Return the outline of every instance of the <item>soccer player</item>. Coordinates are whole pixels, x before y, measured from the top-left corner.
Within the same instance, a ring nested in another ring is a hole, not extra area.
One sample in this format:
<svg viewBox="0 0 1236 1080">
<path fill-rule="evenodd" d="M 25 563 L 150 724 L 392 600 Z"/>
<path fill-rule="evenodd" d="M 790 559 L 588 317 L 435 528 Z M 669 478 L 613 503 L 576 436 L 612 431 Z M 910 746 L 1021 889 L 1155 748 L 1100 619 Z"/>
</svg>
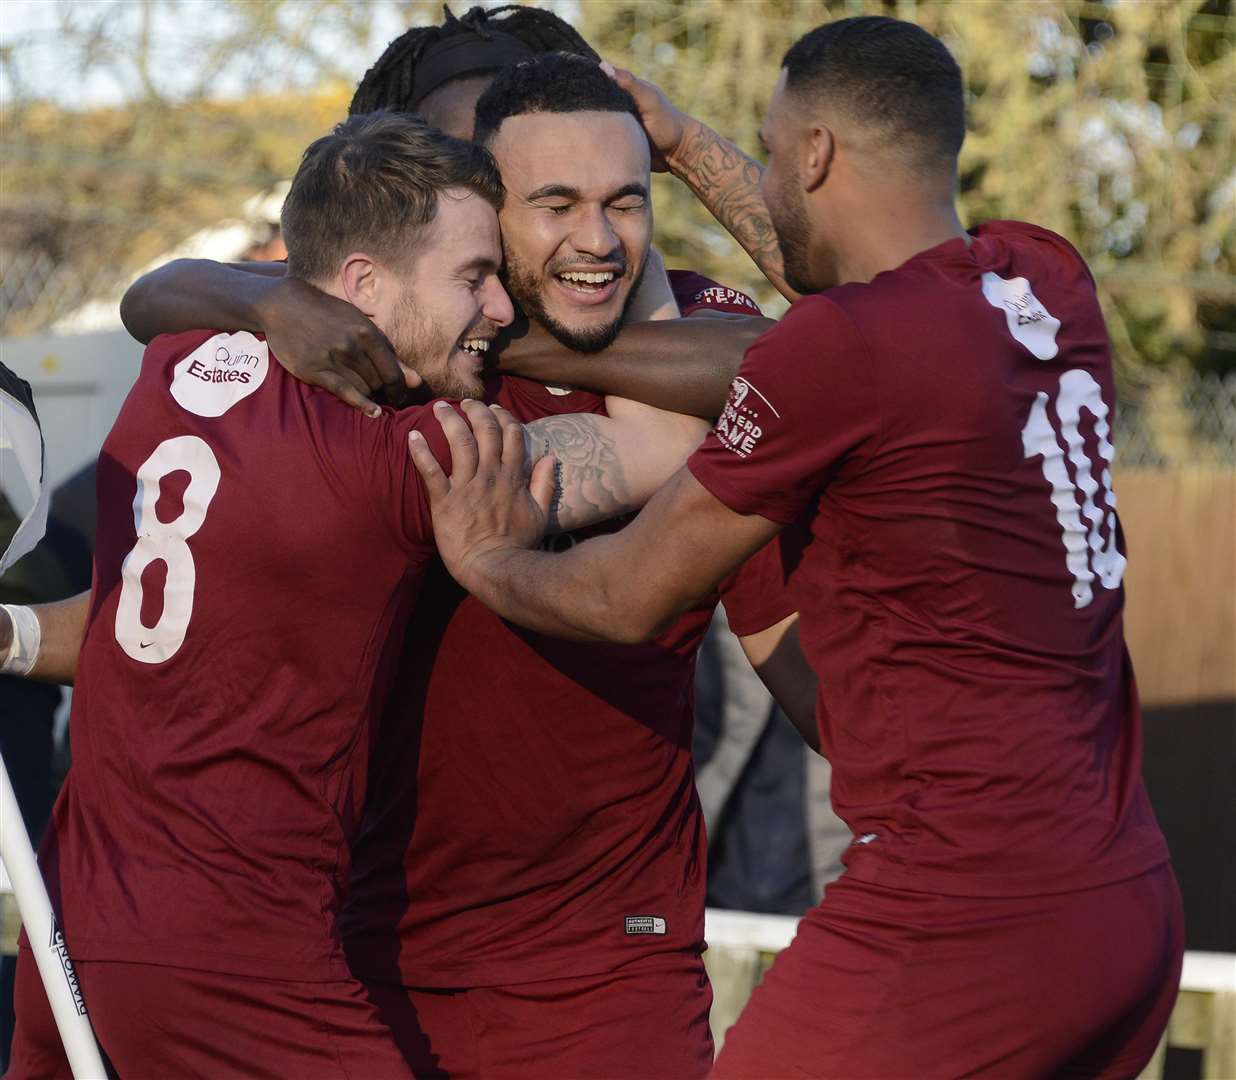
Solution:
<svg viewBox="0 0 1236 1080">
<path fill-rule="evenodd" d="M 636 647 L 578 647 L 524 633 L 495 617 L 443 575 L 429 581 L 410 632 L 378 751 L 364 827 L 353 851 L 354 885 L 344 922 L 350 965 L 370 988 L 419 1075 L 701 1077 L 711 1065 L 710 992 L 701 962 L 706 844 L 690 759 L 694 658 L 717 598 L 706 597 L 655 641 Z M 509 286 L 518 305 L 551 333 L 584 349 L 598 349 L 629 323 L 650 249 L 649 150 L 631 99 L 591 61 L 554 55 L 499 74 L 480 103 L 485 138 L 512 180 L 503 212 Z M 787 712 L 810 715 L 810 672 L 778 671 L 788 653 L 775 647 L 793 631 L 793 615 L 771 552 L 722 587 L 731 622 L 773 685 L 804 700 Z M 519 420 L 623 408 L 618 400 L 502 377 L 486 385 L 486 400 L 501 403 Z M 153 277 L 135 294 L 144 323 L 171 328 L 189 294 L 183 275 L 168 291 Z M 275 302 L 256 305 L 218 268 L 199 298 L 222 303 L 241 320 L 269 319 Z M 684 314 L 699 305 L 749 313 L 751 302 L 698 279 L 678 295 Z M 680 319 L 697 325 L 719 349 L 741 352 L 744 326 L 763 329 L 765 322 Z M 582 438 L 577 446 L 554 454 L 585 469 L 613 459 L 613 447 Z M 416 739 L 405 733 L 424 715 Z M 579 533 L 554 541 L 568 547 Z"/>
<path fill-rule="evenodd" d="M 42 862 L 102 1047 L 121 1076 L 409 1077 L 408 1063 L 345 962 L 337 918 L 349 876 L 349 847 L 362 815 L 370 751 L 406 625 L 433 556 L 434 542 L 421 485 L 407 462 L 408 439 L 440 439 L 427 405 L 371 419 L 285 374 L 264 339 L 247 332 L 201 330 L 156 339 L 101 454 L 95 579 L 85 637 L 73 604 L 45 610 L 48 647 L 42 657 L 25 615 L 1 612 L 0 656 L 44 677 L 76 677 L 72 731 L 74 763 L 55 811 Z M 480 358 L 513 309 L 497 275 L 501 259 L 497 215 L 504 189 L 487 153 L 404 115 L 354 117 L 308 149 L 283 209 L 290 273 L 365 311 L 432 392 L 457 397 L 480 393 Z M 661 416 L 651 425 L 596 416 L 547 418 L 527 432 L 503 415 L 507 436 L 557 449 L 560 522 L 567 529 L 633 508 L 697 442 L 694 426 Z M 29 951 L 19 963 L 18 1020 L 10 1077 L 65 1077 L 68 1068 Z M 567 452 L 601 436 L 623 460 L 575 467 Z M 477 401 L 463 408 L 493 415 Z"/>
<path fill-rule="evenodd" d="M 855 833 L 846 868 L 764 979 L 717 1060 L 715 1077 L 1135 1076 L 1151 1056 L 1174 1003 L 1183 947 L 1178 891 L 1140 776 L 1140 710 L 1122 631 L 1124 553 L 1111 485 L 1113 387 L 1109 344 L 1091 276 L 1076 251 L 1051 231 L 1010 220 L 963 230 L 954 208 L 957 156 L 965 133 L 961 73 L 941 42 L 909 23 L 875 17 L 845 19 L 813 30 L 787 52 L 761 135 L 770 160 L 761 185 L 789 288 L 805 297 L 748 352 L 724 413 L 704 445 L 627 529 L 556 554 L 535 550 L 543 511 L 500 479 L 523 465 L 483 453 L 473 479 L 458 470 L 448 481 L 423 447 L 416 450 L 449 569 L 476 598 L 533 632 L 584 642 L 645 642 L 787 525 L 805 516 L 811 532 L 790 558 L 805 650 L 817 674 L 819 739 L 833 766 L 833 803 Z M 446 420 L 453 446 L 471 445 L 461 422 Z"/>
</svg>

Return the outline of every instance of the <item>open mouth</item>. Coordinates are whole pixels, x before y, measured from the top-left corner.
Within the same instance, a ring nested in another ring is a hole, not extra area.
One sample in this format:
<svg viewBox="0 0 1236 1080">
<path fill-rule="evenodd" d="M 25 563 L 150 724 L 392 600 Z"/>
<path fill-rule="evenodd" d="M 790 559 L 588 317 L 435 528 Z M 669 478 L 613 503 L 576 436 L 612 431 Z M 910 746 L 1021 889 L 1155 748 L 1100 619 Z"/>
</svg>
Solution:
<svg viewBox="0 0 1236 1080">
<path fill-rule="evenodd" d="M 615 295 L 623 275 L 623 269 L 617 268 L 588 270 L 576 269 L 557 272 L 552 275 L 553 281 L 570 302 L 587 306 L 603 304 Z"/>
<path fill-rule="evenodd" d="M 569 271 L 555 275 L 567 288 L 587 294 L 599 292 L 616 279 L 616 272 L 607 270 L 595 272 Z"/>
<path fill-rule="evenodd" d="M 491 339 L 474 337 L 462 340 L 459 346 L 461 350 L 470 354 L 478 358 L 483 358 L 487 353 L 490 347 Z"/>
</svg>

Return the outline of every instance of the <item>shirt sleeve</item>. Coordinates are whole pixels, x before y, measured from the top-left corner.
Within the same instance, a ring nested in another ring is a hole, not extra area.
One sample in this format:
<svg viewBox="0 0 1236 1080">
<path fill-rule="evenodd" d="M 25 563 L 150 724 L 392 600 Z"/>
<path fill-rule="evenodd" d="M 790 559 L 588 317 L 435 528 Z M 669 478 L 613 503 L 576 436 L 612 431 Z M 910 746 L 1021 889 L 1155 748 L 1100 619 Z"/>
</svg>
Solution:
<svg viewBox="0 0 1236 1080">
<path fill-rule="evenodd" d="M 753 555 L 717 587 L 731 630 L 740 637 L 757 633 L 775 625 L 798 610 L 798 604 L 789 583 L 781 551 L 781 537 L 777 536 Z"/>
<path fill-rule="evenodd" d="M 700 310 L 712 310 L 750 316 L 760 316 L 762 312 L 758 305 L 751 297 L 739 290 L 733 289 L 691 271 L 669 270 L 667 274 L 682 317 L 688 316 Z"/>
<path fill-rule="evenodd" d="M 376 421 L 361 416 L 360 423 L 373 425 L 376 442 L 374 457 L 374 478 L 379 512 L 388 522 L 406 550 L 418 550 L 435 547 L 428 497 L 419 473 L 411 459 L 408 447 L 408 436 L 413 430 L 420 433 L 444 470 L 449 473 L 452 465 L 449 445 L 434 414 L 432 404 L 385 413 Z M 458 402 L 450 403 L 459 412 Z"/>
<path fill-rule="evenodd" d="M 787 526 L 798 518 L 853 456 L 871 447 L 879 436 L 879 415 L 872 356 L 848 316 L 836 303 L 822 295 L 799 300 L 782 321 L 749 348 L 718 423 L 686 464 L 697 480 L 727 507 L 740 514 L 757 514 Z"/>
</svg>

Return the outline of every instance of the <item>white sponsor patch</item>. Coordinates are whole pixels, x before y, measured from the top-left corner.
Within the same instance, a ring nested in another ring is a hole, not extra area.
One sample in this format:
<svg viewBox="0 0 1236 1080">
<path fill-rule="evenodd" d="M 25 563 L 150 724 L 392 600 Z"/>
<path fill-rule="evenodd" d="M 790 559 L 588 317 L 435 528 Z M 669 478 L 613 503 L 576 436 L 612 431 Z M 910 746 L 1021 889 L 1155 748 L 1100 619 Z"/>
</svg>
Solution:
<svg viewBox="0 0 1236 1080">
<path fill-rule="evenodd" d="M 780 414 L 756 387 L 745 378 L 739 377 L 732 382 L 726 405 L 714 428 L 714 433 L 722 445 L 742 458 L 747 458 L 757 447 L 771 419 L 779 419 Z"/>
<path fill-rule="evenodd" d="M 991 272 L 986 272 L 981 277 L 982 291 L 988 303 L 1004 312 L 1010 334 L 1040 360 L 1050 360 L 1058 354 L 1056 335 L 1061 325 L 1060 321 L 1051 315 L 1035 295 L 1027 279 L 1023 277 L 1004 279 Z"/>
<path fill-rule="evenodd" d="M 171 388 L 172 397 L 186 410 L 200 416 L 217 417 L 222 415 L 238 402 L 256 391 L 264 381 L 269 367 L 268 345 L 247 331 L 232 334 L 219 334 L 209 339 L 175 365 Z"/>
<path fill-rule="evenodd" d="M 668 929 L 665 918 L 654 916 L 626 916 L 624 922 L 626 935 L 665 935 Z"/>
</svg>

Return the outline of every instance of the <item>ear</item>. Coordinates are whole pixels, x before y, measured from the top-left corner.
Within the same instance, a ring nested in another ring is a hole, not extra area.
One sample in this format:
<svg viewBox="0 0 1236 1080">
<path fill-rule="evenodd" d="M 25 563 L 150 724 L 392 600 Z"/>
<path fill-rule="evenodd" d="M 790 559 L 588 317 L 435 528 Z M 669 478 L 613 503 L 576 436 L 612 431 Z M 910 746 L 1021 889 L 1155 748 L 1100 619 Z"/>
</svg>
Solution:
<svg viewBox="0 0 1236 1080">
<path fill-rule="evenodd" d="M 817 123 L 808 128 L 804 135 L 800 150 L 800 181 L 805 191 L 812 192 L 821 186 L 828 177 L 833 161 L 836 145 L 833 134 L 827 126 Z"/>
<path fill-rule="evenodd" d="M 380 265 L 371 257 L 363 253 L 357 252 L 349 255 L 344 259 L 340 273 L 340 282 L 346 299 L 363 313 L 371 318 L 378 308 L 378 299 L 383 283 L 383 276 Z"/>
</svg>

